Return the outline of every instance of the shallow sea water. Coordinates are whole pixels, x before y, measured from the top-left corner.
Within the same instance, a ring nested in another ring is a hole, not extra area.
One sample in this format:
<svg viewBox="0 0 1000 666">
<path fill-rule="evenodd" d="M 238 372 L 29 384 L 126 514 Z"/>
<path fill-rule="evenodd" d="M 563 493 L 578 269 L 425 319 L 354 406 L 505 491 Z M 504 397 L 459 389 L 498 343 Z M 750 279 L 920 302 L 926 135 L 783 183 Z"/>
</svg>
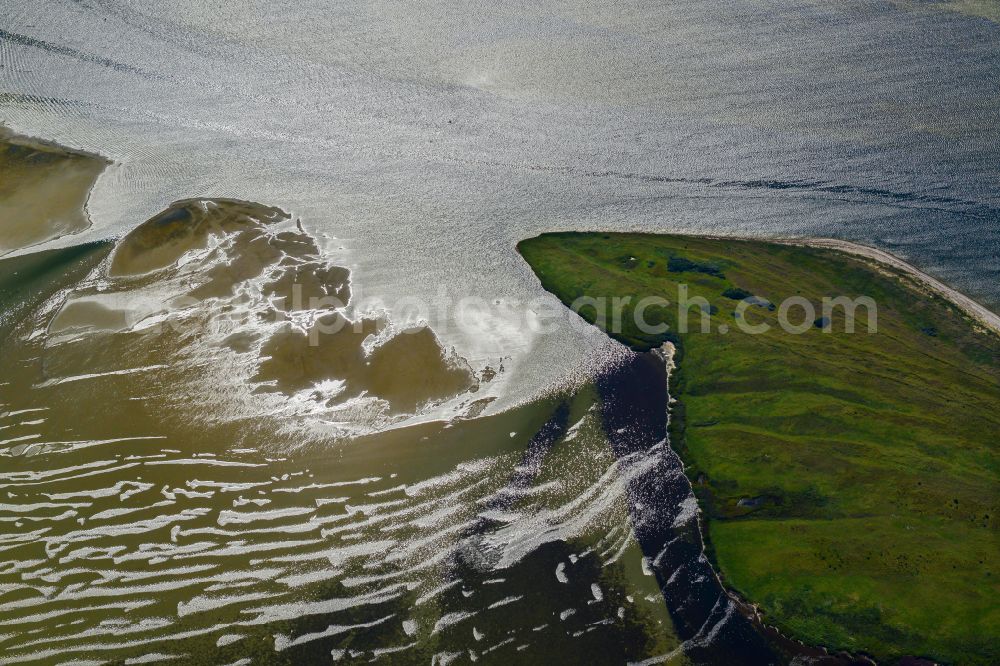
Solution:
<svg viewBox="0 0 1000 666">
<path fill-rule="evenodd" d="M 680 640 L 634 531 L 628 482 L 641 466 L 624 469 L 596 415 L 602 402 L 591 379 L 623 352 L 605 338 L 565 327 L 547 336 L 524 325 L 542 289 L 513 247 L 522 238 L 557 228 L 838 237 L 887 249 L 995 309 L 1000 303 L 1000 75 L 1000 25 L 944 2 L 646 3 L 387 3 L 16 2 L 0 0 L 0 120 L 13 129 L 114 159 L 99 179 L 88 204 L 92 227 L 34 250 L 120 237 L 180 199 L 230 197 L 282 208 L 316 242 L 327 265 L 348 269 L 354 305 L 382 298 L 391 327 L 428 326 L 416 357 L 452 352 L 479 377 L 486 366 L 505 370 L 470 394 L 451 384 L 441 405 L 419 410 L 407 396 L 399 413 L 330 410 L 323 400 L 341 388 L 254 393 L 259 347 L 219 344 L 234 331 L 201 327 L 188 337 L 123 329 L 150 315 L 134 294 L 175 297 L 182 274 L 122 288 L 108 272 L 111 259 L 72 275 L 58 265 L 42 278 L 49 294 L 4 342 L 1 365 L 0 647 L 13 663 L 119 659 L 292 662 L 331 656 L 360 660 L 438 659 L 575 657 L 605 646 L 612 662 L 680 654 Z M 402 308 L 400 299 L 432 302 L 444 290 L 452 300 L 476 296 L 492 307 L 470 319 L 441 308 Z M 532 442 L 566 402 L 567 428 L 541 462 L 531 460 Z M 234 309 L 246 316 L 265 306 L 257 280 L 248 283 Z M 75 298 L 77 329 L 51 322 Z M 184 269 L 204 277 L 219 260 L 207 255 Z M 365 386 L 394 396 L 391 379 Z M 170 316 L 199 316 L 213 301 Z M 282 259 L 254 257 L 273 269 Z"/>
</svg>

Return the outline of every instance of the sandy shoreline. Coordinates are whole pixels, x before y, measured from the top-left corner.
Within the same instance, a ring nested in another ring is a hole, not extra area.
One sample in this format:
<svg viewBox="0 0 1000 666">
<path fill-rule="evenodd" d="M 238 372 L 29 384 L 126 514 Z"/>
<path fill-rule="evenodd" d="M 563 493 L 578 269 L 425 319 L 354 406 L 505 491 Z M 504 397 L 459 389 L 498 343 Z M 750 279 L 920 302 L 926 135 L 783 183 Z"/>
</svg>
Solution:
<svg viewBox="0 0 1000 666">
<path fill-rule="evenodd" d="M 971 298 L 888 252 L 853 242 L 827 238 L 779 239 L 773 241 L 784 244 L 839 250 L 851 255 L 869 259 L 896 269 L 914 279 L 919 285 L 927 288 L 948 300 L 977 322 L 1000 335 L 1000 316 Z"/>
<path fill-rule="evenodd" d="M 830 238 L 790 237 L 767 237 L 687 234 L 662 231 L 662 235 L 690 236 L 720 240 L 732 240 L 766 242 L 788 245 L 840 251 L 853 256 L 862 258 L 897 270 L 913 280 L 917 285 L 928 289 L 952 303 L 973 320 L 1000 336 L 1000 315 L 966 295 L 958 291 L 889 252 L 854 242 Z"/>
</svg>

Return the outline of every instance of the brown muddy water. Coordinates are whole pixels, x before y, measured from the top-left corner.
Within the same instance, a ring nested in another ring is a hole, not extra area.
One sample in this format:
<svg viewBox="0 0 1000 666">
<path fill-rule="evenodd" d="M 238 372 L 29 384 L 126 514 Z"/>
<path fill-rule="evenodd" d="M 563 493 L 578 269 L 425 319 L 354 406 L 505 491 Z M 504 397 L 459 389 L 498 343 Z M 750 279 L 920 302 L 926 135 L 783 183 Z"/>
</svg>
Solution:
<svg viewBox="0 0 1000 666">
<path fill-rule="evenodd" d="M 0 660 L 4 663 L 312 663 L 334 659 L 404 663 L 639 661 L 659 656 L 664 664 L 688 661 L 650 560 L 635 535 L 632 486 L 656 470 L 665 448 L 640 431 L 630 452 L 610 445 L 597 384 L 496 415 L 476 418 L 484 407 L 476 396 L 486 377 L 441 344 L 430 328 L 397 330 L 385 315 L 351 320 L 340 310 L 302 308 L 287 290 L 294 284 L 308 296 L 348 298 L 350 273 L 327 262 L 314 241 L 279 209 L 233 200 L 180 201 L 116 243 L 52 251 L 0 262 L 5 318 L 0 359 Z M 452 419 L 414 422 L 412 416 L 442 400 L 459 400 L 465 410 Z M 708 643 L 729 620 L 723 613 L 689 635 L 690 645 Z"/>
<path fill-rule="evenodd" d="M 131 2 L 8 2 L 0 14 L 0 116 L 12 129 L 112 157 L 113 166 L 47 157 L 35 141 L 27 152 L 50 166 L 28 171 L 0 166 L 0 255 L 0 381 L 0 661 L 15 663 L 315 663 L 332 659 L 402 663 L 596 663 L 709 661 L 705 649 L 751 642 L 699 563 L 700 548 L 669 449 L 652 441 L 666 413 L 650 401 L 646 427 L 626 429 L 603 389 L 646 367 L 600 334 L 535 335 L 518 325 L 541 289 L 513 246 L 544 231 L 576 229 L 839 238 L 888 250 L 996 309 L 998 269 L 997 95 L 1000 26 L 968 3 L 623 3 L 494 3 L 463 12 L 452 3 Z M 510 307 L 467 328 L 432 310 L 423 325 L 388 312 L 312 308 L 287 296 L 296 283 L 320 299 L 434 297 L 442 286 Z M 645 479 L 656 479 L 658 520 L 644 519 Z"/>
<path fill-rule="evenodd" d="M 260 664 L 369 663 L 511 663 L 762 664 L 808 658 L 810 663 L 846 663 L 777 636 L 726 594 L 704 554 L 696 503 L 681 462 L 667 444 L 669 351 L 629 354 L 582 385 L 498 414 L 482 415 L 489 400 L 478 395 L 501 369 L 474 369 L 426 327 L 397 328 L 386 313 L 349 317 L 350 272 L 331 263 L 297 221 L 278 209 L 239 200 L 181 200 L 119 240 L 0 260 L 0 300 L 5 314 L 0 331 L 0 646 L 2 663 L 129 664 L 152 663 Z M 435 409 L 445 401 L 456 407 L 446 420 Z"/>
</svg>

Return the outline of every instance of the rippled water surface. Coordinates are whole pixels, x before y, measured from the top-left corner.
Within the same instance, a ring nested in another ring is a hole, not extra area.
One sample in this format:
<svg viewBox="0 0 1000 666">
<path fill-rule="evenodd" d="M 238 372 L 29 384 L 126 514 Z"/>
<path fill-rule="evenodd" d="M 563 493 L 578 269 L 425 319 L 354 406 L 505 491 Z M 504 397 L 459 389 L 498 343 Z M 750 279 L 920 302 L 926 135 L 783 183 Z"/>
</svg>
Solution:
<svg viewBox="0 0 1000 666">
<path fill-rule="evenodd" d="M 486 657 L 495 651 L 534 660 L 598 657 L 613 662 L 660 656 L 677 664 L 685 661 L 650 560 L 632 533 L 637 515 L 665 516 L 664 525 L 694 530 L 693 513 L 677 501 L 641 508 L 629 486 L 673 479 L 689 492 L 676 461 L 664 479 L 659 472 L 667 461 L 661 422 L 628 434 L 629 451 L 610 444 L 595 387 L 493 416 L 402 426 L 374 435 L 347 438 L 344 429 L 364 421 L 343 416 L 353 408 L 368 414 L 372 427 L 386 427 L 393 388 L 368 386 L 382 401 L 283 393 L 282 378 L 256 377 L 274 358 L 248 360 L 243 339 L 266 334 L 251 296 L 215 297 L 163 314 L 167 324 L 123 326 L 144 302 L 135 292 L 178 285 L 170 270 L 144 285 L 112 277 L 124 243 L 109 261 L 106 247 L 72 255 L 33 281 L 63 288 L 6 336 L 0 367 L 1 520 L 0 631 L 4 663 L 150 663 L 178 658 L 201 663 L 311 663 L 332 657 L 368 661 L 381 657 L 413 663 Z M 209 311 L 229 310 L 225 325 L 173 326 Z M 199 275 L 197 258 L 182 284 L 218 288 L 219 271 Z M 728 618 L 705 618 L 691 645 L 712 641 L 705 636 Z M 654 410 L 665 414 L 665 371 L 661 361 Z M 265 219 L 269 209 L 239 208 Z M 280 339 L 289 322 L 271 323 Z M 288 231 L 268 238 L 288 244 Z"/>
<path fill-rule="evenodd" d="M 548 336 L 526 326 L 542 288 L 513 249 L 517 240 L 552 229 L 634 229 L 722 234 L 834 236 L 888 249 L 995 309 L 1000 302 L 1000 27 L 989 3 L 847 2 L 759 3 L 374 3 L 0 0 L 0 121 L 17 131 L 109 157 L 86 206 L 91 227 L 31 249 L 57 252 L 31 271 L 31 288 L 4 302 L 0 386 L 0 645 L 5 663 L 151 663 L 175 657 L 201 663 L 314 663 L 319 659 L 431 661 L 703 661 L 724 641 L 743 641 L 730 607 L 705 590 L 689 491 L 652 421 L 634 431 L 612 426 L 623 412 L 608 408 L 608 362 L 639 363 L 603 337 L 567 327 Z M 294 282 L 353 303 L 335 315 L 352 324 L 317 347 L 303 343 L 323 315 L 278 302 Z M 131 257 L 139 225 L 164 211 L 217 226 L 174 247 L 152 239 Z M 494 304 L 470 321 L 447 309 L 400 307 L 402 297 L 429 300 L 442 294 Z M 228 199 L 262 204 L 218 223 L 211 203 Z M 681 598 L 708 601 L 702 615 L 677 613 Z M 674 533 L 651 532 L 642 512 L 652 510 Z M 648 479 L 657 480 L 659 506 L 642 505 Z M 678 535 L 691 552 L 665 548 Z"/>
</svg>

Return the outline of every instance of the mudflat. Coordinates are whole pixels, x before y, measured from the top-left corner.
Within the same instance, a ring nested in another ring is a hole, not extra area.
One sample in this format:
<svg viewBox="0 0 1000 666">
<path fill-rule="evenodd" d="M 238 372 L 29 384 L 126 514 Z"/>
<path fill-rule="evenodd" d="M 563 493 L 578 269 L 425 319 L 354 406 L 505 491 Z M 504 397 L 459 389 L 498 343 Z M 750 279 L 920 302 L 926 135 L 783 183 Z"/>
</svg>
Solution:
<svg viewBox="0 0 1000 666">
<path fill-rule="evenodd" d="M 79 233 L 91 226 L 85 207 L 92 187 L 109 162 L 101 157 L 15 134 L 0 125 L 0 255 L 44 242 L 61 236 Z"/>
</svg>

